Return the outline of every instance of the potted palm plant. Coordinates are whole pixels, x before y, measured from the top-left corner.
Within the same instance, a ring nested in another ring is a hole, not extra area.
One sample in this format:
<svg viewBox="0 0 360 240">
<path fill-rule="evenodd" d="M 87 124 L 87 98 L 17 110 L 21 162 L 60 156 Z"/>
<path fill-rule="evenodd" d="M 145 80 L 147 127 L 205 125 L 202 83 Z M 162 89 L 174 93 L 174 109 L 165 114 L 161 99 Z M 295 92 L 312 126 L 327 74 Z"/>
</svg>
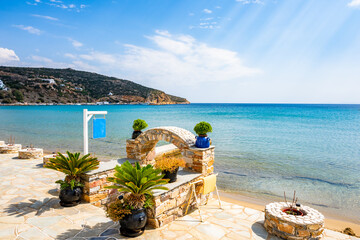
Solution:
<svg viewBox="0 0 360 240">
<path fill-rule="evenodd" d="M 66 175 L 64 180 L 59 180 L 55 182 L 59 184 L 61 190 L 59 195 L 60 201 L 60 205 L 65 207 L 69 207 L 78 205 L 80 201 L 82 193 L 82 189 L 83 185 L 80 180 L 80 175 L 84 173 L 98 168 L 100 162 L 94 157 L 90 157 L 90 153 L 81 157 L 80 158 L 80 153 L 71 153 L 67 151 L 67 156 L 65 156 L 59 152 L 57 157 L 49 160 L 49 162 L 44 165 L 44 167 L 65 173 Z"/>
<path fill-rule="evenodd" d="M 210 124 L 210 123 L 202 121 L 195 125 L 194 130 L 198 135 L 196 138 L 195 146 L 199 148 L 208 148 L 210 145 L 210 138 L 206 136 L 208 132 L 212 132 L 212 127 Z"/>
<path fill-rule="evenodd" d="M 134 130 L 132 135 L 132 139 L 136 139 L 142 132 L 141 130 L 142 130 L 148 127 L 148 125 L 145 120 L 140 119 L 136 119 L 135 121 L 134 119 L 133 126 L 133 130 Z"/>
<path fill-rule="evenodd" d="M 107 215 L 115 221 L 120 221 L 120 233 L 125 236 L 130 237 L 135 237 L 143 234 L 147 220 L 146 208 L 151 207 L 153 203 L 153 190 L 157 189 L 168 190 L 168 188 L 161 186 L 167 183 L 168 179 L 162 179 L 164 175 L 161 175 L 161 170 L 157 169 L 154 169 L 152 165 L 148 165 L 142 168 L 137 161 L 134 167 L 127 161 L 120 166 L 116 166 L 114 177 L 109 178 L 106 180 L 115 184 L 106 188 L 116 189 L 123 194 L 123 199 L 118 199 L 108 205 L 107 210 Z"/>
<path fill-rule="evenodd" d="M 161 170 L 164 175 L 163 179 L 169 179 L 169 183 L 175 182 L 177 179 L 177 174 L 179 167 L 185 167 L 186 163 L 185 162 L 182 158 L 176 157 L 166 157 L 166 155 L 164 153 L 160 158 L 156 159 L 155 167 L 158 169 L 162 169 Z"/>
</svg>

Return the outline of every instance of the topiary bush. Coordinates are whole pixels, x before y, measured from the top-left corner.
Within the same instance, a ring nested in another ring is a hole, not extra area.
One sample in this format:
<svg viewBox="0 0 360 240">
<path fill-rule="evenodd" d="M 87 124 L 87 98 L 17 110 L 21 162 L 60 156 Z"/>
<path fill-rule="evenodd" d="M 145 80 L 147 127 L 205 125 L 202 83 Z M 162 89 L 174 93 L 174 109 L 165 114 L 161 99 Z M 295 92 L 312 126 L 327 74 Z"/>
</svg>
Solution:
<svg viewBox="0 0 360 240">
<path fill-rule="evenodd" d="M 194 131 L 199 135 L 206 135 L 206 133 L 211 132 L 212 132 L 212 127 L 209 122 L 201 121 L 203 122 L 199 122 L 194 128 Z"/>
<path fill-rule="evenodd" d="M 145 120 L 140 119 L 136 119 L 135 121 L 134 119 L 133 126 L 134 131 L 140 131 L 148 127 L 148 125 Z"/>
</svg>

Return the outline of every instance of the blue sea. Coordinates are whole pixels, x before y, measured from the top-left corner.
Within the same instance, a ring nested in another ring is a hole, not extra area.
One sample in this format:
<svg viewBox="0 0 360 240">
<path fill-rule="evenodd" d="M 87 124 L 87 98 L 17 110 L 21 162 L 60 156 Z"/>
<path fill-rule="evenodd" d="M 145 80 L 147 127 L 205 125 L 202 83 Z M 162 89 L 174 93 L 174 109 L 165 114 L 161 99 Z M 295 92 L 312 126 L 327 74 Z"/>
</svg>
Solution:
<svg viewBox="0 0 360 240">
<path fill-rule="evenodd" d="M 82 111 L 85 107 L 90 110 L 108 111 L 107 120 L 107 137 L 103 139 L 90 139 L 89 150 L 99 156 L 110 158 L 125 157 L 125 140 L 131 137 L 133 120 L 138 118 L 145 119 L 150 127 L 167 126 L 177 126 L 193 131 L 194 125 L 200 121 L 206 121 L 212 124 L 213 132 L 209 134 L 215 147 L 215 171 L 219 173 L 218 185 L 221 189 L 268 200 L 281 200 L 285 190 L 290 199 L 295 189 L 300 202 L 330 213 L 343 216 L 348 219 L 360 223 L 360 105 L 318 105 L 288 104 L 191 104 L 189 105 L 166 105 L 162 106 L 140 105 L 65 106 L 0 106 L 0 140 L 7 140 L 11 135 L 24 146 L 32 145 L 53 151 L 82 151 Z"/>
</svg>

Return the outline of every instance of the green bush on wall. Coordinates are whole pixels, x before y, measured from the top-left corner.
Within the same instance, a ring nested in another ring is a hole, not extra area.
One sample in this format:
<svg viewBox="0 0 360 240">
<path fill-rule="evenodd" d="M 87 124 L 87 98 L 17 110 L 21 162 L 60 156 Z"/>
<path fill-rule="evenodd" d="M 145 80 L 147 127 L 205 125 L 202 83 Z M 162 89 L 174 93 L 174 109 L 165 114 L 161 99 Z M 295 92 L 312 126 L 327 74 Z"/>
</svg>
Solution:
<svg viewBox="0 0 360 240">
<path fill-rule="evenodd" d="M 209 122 L 201 121 L 203 122 L 199 122 L 194 128 L 194 131 L 199 135 L 206 135 L 206 133 L 211 132 L 212 132 L 212 127 Z"/>
<path fill-rule="evenodd" d="M 134 131 L 140 131 L 148 127 L 148 125 L 145 120 L 140 119 L 136 119 L 135 121 L 134 119 L 133 126 Z"/>
</svg>

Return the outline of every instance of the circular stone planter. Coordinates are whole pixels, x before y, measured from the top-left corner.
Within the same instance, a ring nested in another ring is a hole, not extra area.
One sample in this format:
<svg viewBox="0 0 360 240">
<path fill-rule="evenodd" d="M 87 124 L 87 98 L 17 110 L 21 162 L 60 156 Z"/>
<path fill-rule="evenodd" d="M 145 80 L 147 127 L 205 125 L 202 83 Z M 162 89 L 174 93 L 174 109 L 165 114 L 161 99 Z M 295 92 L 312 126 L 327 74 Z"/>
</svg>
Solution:
<svg viewBox="0 0 360 240">
<path fill-rule="evenodd" d="M 265 217 L 264 226 L 268 233 L 272 234 L 284 239 L 297 240 L 310 239 L 314 240 L 317 239 L 321 239 L 324 228 L 324 217 L 321 213 L 314 209 L 307 206 L 302 206 L 300 210 L 305 214 L 303 216 L 299 216 L 289 215 L 282 211 L 287 208 L 288 208 L 288 204 L 284 202 L 274 202 L 266 205 L 265 210 Z"/>
<path fill-rule="evenodd" d="M 49 154 L 51 155 L 47 155 L 43 156 L 43 164 L 45 164 L 49 162 L 51 158 L 52 160 L 54 158 L 58 155 L 54 154 Z"/>
<path fill-rule="evenodd" d="M 52 159 L 55 158 L 59 155 L 55 154 L 49 154 L 51 155 L 47 155 L 43 156 L 43 164 L 45 164 L 49 162 L 51 158 Z M 68 155 L 66 154 L 62 154 L 66 157 L 68 157 Z"/>
<path fill-rule="evenodd" d="M 18 158 L 21 159 L 31 159 L 42 158 L 43 156 L 43 149 L 39 148 L 25 148 L 27 149 L 23 149 L 19 150 L 18 155 L 19 153 Z"/>
<path fill-rule="evenodd" d="M 0 153 L 3 154 L 7 154 L 18 153 L 19 150 L 21 150 L 21 144 L 14 144 L 12 145 L 6 144 L 4 145 L 0 145 Z"/>
</svg>

